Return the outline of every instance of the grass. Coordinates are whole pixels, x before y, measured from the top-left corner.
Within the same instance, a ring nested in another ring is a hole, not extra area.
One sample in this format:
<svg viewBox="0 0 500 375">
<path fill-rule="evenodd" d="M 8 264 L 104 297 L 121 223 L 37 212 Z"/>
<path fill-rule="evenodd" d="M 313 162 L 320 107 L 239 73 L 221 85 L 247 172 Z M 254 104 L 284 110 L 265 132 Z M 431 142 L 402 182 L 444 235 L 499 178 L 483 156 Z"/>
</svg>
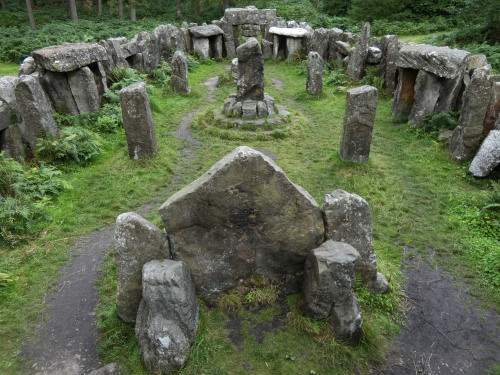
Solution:
<svg viewBox="0 0 500 375">
<path fill-rule="evenodd" d="M 3 62 L 1 63 L 0 64 L 0 77 L 3 76 L 8 75 L 17 76 L 18 74 L 19 68 L 19 64 L 18 64 L 11 62 Z"/>
<path fill-rule="evenodd" d="M 44 311 L 44 295 L 57 278 L 57 272 L 67 258 L 68 246 L 67 239 L 87 234 L 94 230 L 112 224 L 119 213 L 135 210 L 144 203 L 151 203 L 157 207 L 173 193 L 198 177 L 229 152 L 239 145 L 268 149 L 278 156 L 277 163 L 293 182 L 305 188 L 321 206 L 324 195 L 338 188 L 363 196 L 371 206 L 374 226 L 374 240 L 379 268 L 391 281 L 393 292 L 376 300 L 365 296 L 363 300 L 365 339 L 359 346 L 351 347 L 336 342 L 325 324 L 307 319 L 299 314 L 297 297 L 290 297 L 287 302 L 288 315 L 280 331 L 266 333 L 261 345 L 250 332 L 254 325 L 269 321 L 283 313 L 271 291 L 264 288 L 251 289 L 243 295 L 234 295 L 226 301 L 228 307 L 211 309 L 201 303 L 200 328 L 188 362 L 181 374 L 212 374 L 245 373 L 245 368 L 252 368 L 255 374 L 292 373 L 346 374 L 369 370 L 381 363 L 390 339 L 397 334 L 399 320 L 398 299 L 400 294 L 402 250 L 405 244 L 423 251 L 426 246 L 436 249 L 437 261 L 450 270 L 458 270 L 472 282 L 472 290 L 487 302 L 500 308 L 500 290 L 489 287 L 483 276 L 470 262 L 461 243 L 462 229 L 453 214 L 454 203 L 449 196 L 479 195 L 488 182 L 477 182 L 466 176 L 463 164 L 451 161 L 447 149 L 431 139 L 419 137 L 407 126 L 392 125 L 389 99 L 380 96 L 375 123 L 370 159 L 366 164 L 343 163 L 338 156 L 346 94 L 336 92 L 336 87 L 325 86 L 322 96 L 312 97 L 305 92 L 305 76 L 297 73 L 299 64 L 266 61 L 266 91 L 280 104 L 286 105 L 292 114 L 294 130 L 283 139 L 223 139 L 220 135 L 201 128 L 193 130 L 195 138 L 203 142 L 195 150 L 197 156 L 187 165 L 182 164 L 178 149 L 186 146 L 170 133 L 177 128 L 180 118 L 205 103 L 206 88 L 199 83 L 225 71 L 221 64 L 203 65 L 189 76 L 192 93 L 186 96 L 163 93 L 155 87 L 155 126 L 160 152 L 156 160 L 129 160 L 124 134 L 113 134 L 106 139 L 106 152 L 88 167 L 67 169 L 65 176 L 74 188 L 65 192 L 50 210 L 51 221 L 29 245 L 13 249 L 4 249 L 0 261 L 0 271 L 13 275 L 13 281 L 0 290 L 0 373 L 21 373 L 20 347 L 31 334 Z M 121 322 L 114 313 L 116 282 L 116 267 L 111 253 L 102 266 L 98 312 L 102 333 L 99 352 L 104 362 L 115 361 L 121 363 L 127 374 L 144 374 L 132 326 Z M 240 332 L 244 340 L 241 350 L 229 341 L 226 325 L 232 313 L 246 318 Z M 272 302 L 265 311 L 253 316 L 248 310 L 248 299 Z M 223 86 L 213 94 L 217 102 L 207 108 L 219 107 L 235 86 Z M 284 82 L 283 90 L 276 90 L 271 82 L 271 76 Z M 147 219 L 161 226 L 159 215 L 154 211 Z M 180 179 L 171 183 L 176 170 Z"/>
</svg>

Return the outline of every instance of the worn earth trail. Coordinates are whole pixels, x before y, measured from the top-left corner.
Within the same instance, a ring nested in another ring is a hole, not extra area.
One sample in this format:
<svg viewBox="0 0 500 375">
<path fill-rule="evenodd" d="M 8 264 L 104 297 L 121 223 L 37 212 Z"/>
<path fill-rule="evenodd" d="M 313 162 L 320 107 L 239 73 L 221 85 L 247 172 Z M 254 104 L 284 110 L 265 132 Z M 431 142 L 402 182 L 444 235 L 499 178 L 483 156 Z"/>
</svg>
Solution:
<svg viewBox="0 0 500 375">
<path fill-rule="evenodd" d="M 46 313 L 36 332 L 37 337 L 35 344 L 25 343 L 22 354 L 25 359 L 25 372 L 38 375 L 85 375 L 97 369 L 101 366 L 96 350 L 96 346 L 98 338 L 97 317 L 94 311 L 98 301 L 98 293 L 95 287 L 95 283 L 99 276 L 98 270 L 104 258 L 113 246 L 114 226 L 110 226 L 78 239 L 70 250 L 68 263 L 61 269 L 61 276 L 53 292 L 46 297 L 47 308 Z M 178 128 L 173 134 L 184 141 L 186 147 L 180 150 L 183 157 L 175 173 L 171 183 L 176 183 L 183 170 L 195 157 L 194 148 L 201 143 L 193 137 L 189 129 L 190 122 L 199 110 L 195 110 L 182 117 Z M 214 102 L 213 93 L 217 88 L 218 77 L 212 77 L 202 84 L 208 88 L 207 99 L 208 103 Z M 153 210 L 154 205 L 146 204 L 137 209 L 142 216 Z"/>
</svg>

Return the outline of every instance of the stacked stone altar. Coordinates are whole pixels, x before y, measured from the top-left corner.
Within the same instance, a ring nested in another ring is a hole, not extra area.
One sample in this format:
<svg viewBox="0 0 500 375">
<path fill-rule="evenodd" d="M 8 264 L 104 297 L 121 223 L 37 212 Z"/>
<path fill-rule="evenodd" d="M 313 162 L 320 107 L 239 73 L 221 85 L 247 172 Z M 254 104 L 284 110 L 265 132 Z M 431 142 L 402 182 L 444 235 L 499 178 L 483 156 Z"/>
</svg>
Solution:
<svg viewBox="0 0 500 375">
<path fill-rule="evenodd" d="M 274 99 L 264 92 L 264 64 L 261 47 L 256 38 L 250 38 L 247 42 L 237 48 L 238 68 L 237 93 L 231 95 L 224 102 L 224 112 L 226 116 L 242 117 L 248 119 L 271 116 L 276 114 L 274 106 Z"/>
</svg>

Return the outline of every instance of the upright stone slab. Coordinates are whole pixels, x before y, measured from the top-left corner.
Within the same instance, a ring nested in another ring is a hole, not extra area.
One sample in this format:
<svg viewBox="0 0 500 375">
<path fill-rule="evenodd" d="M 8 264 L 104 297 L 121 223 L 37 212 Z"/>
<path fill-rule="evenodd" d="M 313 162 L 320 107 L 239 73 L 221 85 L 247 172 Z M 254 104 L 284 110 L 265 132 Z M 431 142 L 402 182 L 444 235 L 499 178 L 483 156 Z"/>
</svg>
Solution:
<svg viewBox="0 0 500 375">
<path fill-rule="evenodd" d="M 395 92 L 397 84 L 397 62 L 399 51 L 399 44 L 398 39 L 396 35 L 387 35 L 381 38 L 382 52 L 382 71 L 384 75 L 384 87 L 387 93 L 392 96 Z"/>
<path fill-rule="evenodd" d="M 328 47 L 329 31 L 323 28 L 315 29 L 312 33 L 307 34 L 306 39 L 306 50 L 308 53 L 313 51 L 318 53 L 323 60 L 326 60 L 328 57 Z"/>
<path fill-rule="evenodd" d="M 394 96 L 391 106 L 391 115 L 395 117 L 409 117 L 413 106 L 414 100 L 416 78 L 418 74 L 418 70 L 412 69 L 408 69 L 398 68 L 398 82 Z"/>
<path fill-rule="evenodd" d="M 135 322 L 137 313 L 142 297 L 142 271 L 143 265 L 152 260 L 157 259 L 166 259 L 170 258 L 169 248 L 166 233 L 162 231 L 136 213 L 132 212 L 128 212 L 122 214 L 117 217 L 114 237 L 115 242 L 114 253 L 117 266 L 117 284 L 116 313 L 123 320 L 127 322 Z"/>
<path fill-rule="evenodd" d="M 343 31 L 341 29 L 337 28 L 333 28 L 328 31 L 328 59 L 333 60 L 335 61 L 340 60 L 340 55 L 336 47 L 336 42 L 340 40 L 340 35 L 341 35 Z"/>
<path fill-rule="evenodd" d="M 47 94 L 58 113 L 67 113 L 77 117 L 80 114 L 69 84 L 67 74 L 58 72 L 46 71 L 41 74 L 40 79 L 42 86 Z"/>
<path fill-rule="evenodd" d="M 487 134 L 495 128 L 495 124 L 500 118 L 500 76 L 489 76 L 489 80 L 491 81 L 492 85 L 492 92 L 490 102 L 486 113 L 484 125 L 484 129 L 483 133 Z"/>
<path fill-rule="evenodd" d="M 479 150 L 472 161 L 468 171 L 475 177 L 487 177 L 500 163 L 500 130 L 492 130 L 488 135 L 481 145 Z"/>
<path fill-rule="evenodd" d="M 238 64 L 239 75 L 237 87 L 237 101 L 252 100 L 264 100 L 264 64 L 260 45 L 256 38 L 252 38 L 247 42 L 237 48 Z"/>
<path fill-rule="evenodd" d="M 317 95 L 322 92 L 323 82 L 323 60 L 318 52 L 309 52 L 308 56 L 307 65 L 307 73 L 306 88 L 308 93 L 312 95 Z"/>
<path fill-rule="evenodd" d="M 25 133 L 23 136 L 30 146 L 33 151 L 36 147 L 37 139 L 48 133 L 58 134 L 59 130 L 53 117 L 54 113 L 52 109 L 49 101 L 38 80 L 32 76 L 21 76 L 17 82 L 15 89 L 16 100 L 19 107 L 20 114 L 24 121 L 25 125 Z"/>
<path fill-rule="evenodd" d="M 19 108 L 16 97 L 15 92 L 15 87 L 17 82 L 19 78 L 12 76 L 4 76 L 0 78 L 0 100 L 6 103 L 9 107 L 12 110 L 18 114 L 19 112 Z"/>
<path fill-rule="evenodd" d="M 26 75 L 30 75 L 37 71 L 38 68 L 39 70 L 39 67 L 35 62 L 32 56 L 27 56 L 20 65 L 18 73 L 18 76 Z"/>
<path fill-rule="evenodd" d="M 98 44 L 90 43 L 67 43 L 57 46 L 46 47 L 32 52 L 32 56 L 37 64 L 47 70 L 58 72 L 69 72 L 98 61 L 102 61 L 108 58 L 105 48 Z"/>
<path fill-rule="evenodd" d="M 359 252 L 360 258 L 356 265 L 356 272 L 360 273 L 364 283 L 366 283 L 372 292 L 381 293 L 386 292 L 389 286 L 383 275 L 377 273 L 377 268 L 376 257 L 373 243 L 372 226 L 372 220 L 370 207 L 366 200 L 356 194 L 352 194 L 342 190 L 336 190 L 326 195 L 323 202 L 323 214 L 325 222 L 326 238 L 336 241 L 350 244 Z"/>
<path fill-rule="evenodd" d="M 4 102 L 0 100 L 0 131 L 1 131 L 8 128 L 11 124 L 11 110 L 8 105 Z"/>
<path fill-rule="evenodd" d="M 458 101 L 461 91 L 462 93 L 463 80 L 463 76 L 458 74 L 456 78 L 450 79 L 442 79 L 441 89 L 439 95 L 434 111 L 436 113 L 447 113 L 458 110 Z"/>
<path fill-rule="evenodd" d="M 198 52 L 202 56 L 206 58 L 209 58 L 210 46 L 209 39 L 207 38 L 197 38 L 193 37 L 193 50 Z"/>
<path fill-rule="evenodd" d="M 87 112 L 96 112 L 99 108 L 99 94 L 97 86 L 95 82 L 93 74 L 89 67 L 85 66 L 74 71 L 68 72 L 68 78 L 69 86 L 77 107 L 80 113 Z"/>
<path fill-rule="evenodd" d="M 233 83 L 237 83 L 239 76 L 238 64 L 238 60 L 237 58 L 233 58 L 231 61 L 231 74 L 233 81 Z"/>
<path fill-rule="evenodd" d="M 5 157 L 12 158 L 19 160 L 25 159 L 26 155 L 24 148 L 21 134 L 19 128 L 16 123 L 3 130 L 0 133 L 0 151 L 4 152 Z"/>
<path fill-rule="evenodd" d="M 176 92 L 185 94 L 190 92 L 191 90 L 188 84 L 188 67 L 187 60 L 184 54 L 180 51 L 176 51 L 173 57 L 171 65 L 172 72 L 171 77 L 174 90 Z"/>
<path fill-rule="evenodd" d="M 185 263 L 169 260 L 158 261 L 154 260 L 144 265 L 142 277 L 143 281 L 143 296 L 137 316 L 135 331 L 143 362 L 148 372 L 157 372 L 163 374 L 169 374 L 177 371 L 185 364 L 189 356 L 190 349 L 195 337 L 198 326 L 199 316 L 199 309 L 194 286 L 193 286 L 189 270 Z"/>
<path fill-rule="evenodd" d="M 363 28 L 360 34 L 359 39 L 357 43 L 351 52 L 347 69 L 346 73 L 348 77 L 354 80 L 360 80 L 364 76 L 365 72 L 365 68 L 366 60 L 368 53 L 369 44 L 370 38 L 370 24 L 366 23 Z"/>
<path fill-rule="evenodd" d="M 352 290 L 355 280 L 355 268 L 359 258 L 359 254 L 350 244 L 328 240 L 317 248 L 311 251 L 306 260 L 303 290 L 304 303 L 302 309 L 305 314 L 317 319 L 329 319 L 334 328 L 336 338 L 340 340 L 358 342 L 362 337 L 362 318 L 359 304 Z"/>
<path fill-rule="evenodd" d="M 427 116 L 433 113 L 439 96 L 442 84 L 438 77 L 435 75 L 422 70 L 420 70 L 416 78 L 414 93 L 414 102 L 409 117 L 408 123 L 414 127 L 421 127 L 425 124 L 425 120 Z"/>
<path fill-rule="evenodd" d="M 376 87 L 366 85 L 364 86 L 348 90 L 346 96 L 346 108 L 343 123 L 343 130 L 339 154 L 343 162 L 367 162 L 369 155 L 372 135 L 377 105 L 378 92 Z"/>
<path fill-rule="evenodd" d="M 144 82 L 140 82 L 124 88 L 120 92 L 120 96 L 121 108 L 126 136 L 128 145 L 129 157 L 133 159 L 153 158 L 157 155 L 158 149 L 154 126 L 154 122 L 151 110 L 149 97 L 146 90 L 146 86 Z"/>
<path fill-rule="evenodd" d="M 236 286 L 239 281 L 253 275 L 261 275 L 277 282 L 287 279 L 293 280 L 302 273 L 305 259 L 310 250 L 320 245 L 324 239 L 324 226 L 321 212 L 313 198 L 302 188 L 292 183 L 280 168 L 268 157 L 246 146 L 237 148 L 217 163 L 201 177 L 172 196 L 160 207 L 159 211 L 169 237 L 173 258 L 185 261 L 190 269 L 197 291 L 209 302 L 213 302 L 219 294 Z"/>
<path fill-rule="evenodd" d="M 480 146 L 481 138 L 483 134 L 483 125 L 491 95 L 491 89 L 492 85 L 488 78 L 488 74 L 482 69 L 476 69 L 473 74 L 472 78 L 463 95 L 463 102 L 462 109 L 457 126 L 454 131 L 450 143 L 451 156 L 455 160 L 463 161 L 472 159 Z"/>
</svg>

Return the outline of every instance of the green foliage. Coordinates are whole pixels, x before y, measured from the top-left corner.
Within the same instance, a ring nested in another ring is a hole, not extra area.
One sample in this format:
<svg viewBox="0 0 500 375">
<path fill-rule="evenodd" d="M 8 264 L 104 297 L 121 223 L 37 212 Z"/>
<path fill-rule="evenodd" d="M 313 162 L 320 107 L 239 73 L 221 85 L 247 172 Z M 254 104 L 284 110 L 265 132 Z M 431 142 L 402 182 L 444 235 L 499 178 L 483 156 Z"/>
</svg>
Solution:
<svg viewBox="0 0 500 375">
<path fill-rule="evenodd" d="M 231 70 L 228 70 L 218 76 L 218 84 L 217 82 L 218 87 L 226 86 L 230 86 L 234 85 Z"/>
<path fill-rule="evenodd" d="M 437 137 L 439 133 L 445 130 L 453 130 L 456 126 L 458 121 L 454 113 L 450 114 L 446 113 L 434 113 L 427 116 L 424 124 L 422 128 L 424 132 L 425 132 L 433 137 Z"/>
<path fill-rule="evenodd" d="M 100 144 L 100 140 L 97 135 L 90 131 L 80 127 L 64 127 L 57 136 L 52 133 L 48 133 L 45 138 L 39 138 L 35 152 L 36 156 L 41 159 L 49 162 L 60 161 L 73 161 L 79 164 L 86 164 L 92 159 L 101 154 Z"/>
<path fill-rule="evenodd" d="M 348 84 L 349 80 L 346 74 L 346 69 L 343 67 L 342 62 L 329 62 L 325 64 L 325 73 L 323 78 L 325 85 L 332 86 L 340 86 Z"/>
<path fill-rule="evenodd" d="M 374 294 L 369 292 L 364 283 L 362 283 L 360 275 L 356 275 L 356 281 L 353 287 L 353 289 L 361 305 L 363 311 L 370 311 L 387 316 L 395 321 L 399 321 L 402 315 L 401 305 L 399 299 L 404 295 L 396 290 L 393 284 L 390 291 L 384 294 Z"/>
<path fill-rule="evenodd" d="M 13 282 L 12 275 L 4 273 L 0 271 L 0 287 L 4 287 L 10 283 Z"/>
<path fill-rule="evenodd" d="M 34 233 L 39 222 L 48 218 L 44 207 L 49 204 L 51 199 L 70 187 L 61 177 L 61 172 L 54 167 L 41 164 L 40 166 L 24 166 L 10 158 L 6 158 L 2 152 L 0 156 L 0 229 L 1 238 L 0 242 L 12 246 L 24 241 L 27 235 Z"/>
<path fill-rule="evenodd" d="M 379 93 L 379 95 L 383 95 L 384 91 L 383 89 L 384 81 L 383 75 L 381 73 L 381 64 L 376 65 L 372 66 L 367 66 L 365 75 L 359 83 L 366 85 L 370 85 L 376 87 Z"/>
</svg>

